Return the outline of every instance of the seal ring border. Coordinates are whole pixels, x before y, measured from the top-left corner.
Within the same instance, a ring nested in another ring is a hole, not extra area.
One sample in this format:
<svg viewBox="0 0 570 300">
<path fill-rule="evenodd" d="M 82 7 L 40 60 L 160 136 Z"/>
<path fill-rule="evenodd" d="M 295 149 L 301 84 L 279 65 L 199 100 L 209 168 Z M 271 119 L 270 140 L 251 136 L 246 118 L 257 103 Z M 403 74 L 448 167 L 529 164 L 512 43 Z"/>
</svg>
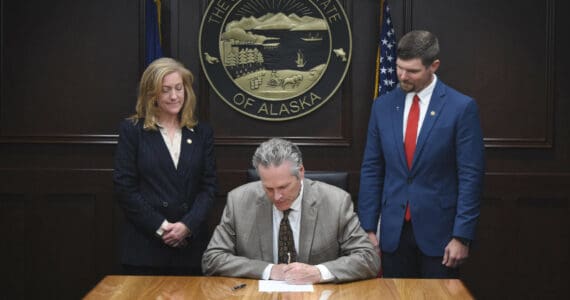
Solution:
<svg viewBox="0 0 570 300">
<path fill-rule="evenodd" d="M 338 81 L 323 100 L 312 108 L 306 110 L 301 113 L 292 116 L 280 118 L 274 118 L 264 117 L 254 114 L 248 112 L 238 108 L 221 93 L 216 86 L 210 76 L 203 57 L 202 38 L 206 17 L 211 8 L 217 1 L 211 1 L 206 10 L 201 22 L 198 42 L 199 58 L 202 68 L 211 87 L 218 96 L 229 106 L 235 111 L 254 119 L 275 122 L 287 121 L 303 117 L 315 111 L 329 101 L 332 96 L 336 94 L 341 85 L 343 84 L 349 69 L 352 57 L 352 34 L 349 20 L 346 13 L 345 9 L 338 0 L 334 0 L 340 9 L 339 10 L 345 21 L 346 30 L 348 35 L 348 43 L 349 49 L 346 64 Z M 233 11 L 237 5 L 241 3 L 241 1 L 237 1 L 228 11 Z M 225 24 L 230 14 L 227 13 L 221 24 Z M 222 28 L 220 25 L 220 32 L 218 33 L 218 37 L 220 36 Z M 304 95 L 309 94 L 312 90 L 308 90 Z M 283 100 L 283 101 L 295 99 L 293 98 L 295 97 Z M 232 80 L 232 83 L 235 87 L 235 83 Z M 318 85 L 318 83 L 313 86 L 313 88 Z M 259 99 L 263 101 L 268 101 L 264 99 Z M 240 88 L 236 86 L 237 89 L 241 90 Z"/>
</svg>

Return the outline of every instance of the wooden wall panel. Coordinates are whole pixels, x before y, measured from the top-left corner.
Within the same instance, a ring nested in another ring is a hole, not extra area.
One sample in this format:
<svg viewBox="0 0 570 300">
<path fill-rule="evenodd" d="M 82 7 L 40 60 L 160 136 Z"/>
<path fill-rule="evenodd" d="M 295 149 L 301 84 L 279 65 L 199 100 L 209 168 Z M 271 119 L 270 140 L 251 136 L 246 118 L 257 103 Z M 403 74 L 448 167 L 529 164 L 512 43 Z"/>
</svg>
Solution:
<svg viewBox="0 0 570 300">
<path fill-rule="evenodd" d="M 569 197 L 559 198 L 548 197 L 521 197 L 516 200 L 517 222 L 520 226 L 517 229 L 515 239 L 520 245 L 527 245 L 526 249 L 517 249 L 515 265 L 510 276 L 520 276 L 522 292 L 532 297 L 541 298 L 542 295 L 554 296 L 559 289 L 565 287 L 568 292 L 568 278 L 567 273 L 570 266 L 570 262 L 566 259 L 559 260 L 555 258 L 562 258 L 570 252 L 569 242 L 570 230 L 570 222 L 568 216 L 570 212 Z M 537 278 L 539 278 L 541 289 L 536 289 Z M 539 256 L 529 255 L 529 253 L 540 254 Z"/>
<path fill-rule="evenodd" d="M 6 298 L 80 298 L 104 275 L 119 272 L 116 238 L 123 218 L 113 199 L 111 174 L 118 121 L 133 112 L 139 75 L 142 70 L 144 1 L 43 1 L 1 1 L 0 12 L 0 231 L 4 242 L 0 248 L 3 270 L 0 280 L 0 288 Z M 570 21 L 561 13 L 570 10 L 570 2 L 557 0 L 538 1 L 513 1 L 389 0 L 397 37 L 412 29 L 427 28 L 437 33 L 442 45 L 442 66 L 438 75 L 443 81 L 476 98 L 480 106 L 487 146 L 485 186 L 478 237 L 469 261 L 463 268 L 462 278 L 477 299 L 557 299 L 568 295 L 569 228 L 568 224 L 570 168 L 570 79 L 570 40 L 566 39 Z M 214 124 L 220 188 L 209 222 L 211 232 L 219 221 L 227 192 L 246 181 L 246 173 L 256 144 L 270 134 L 291 137 L 301 145 L 307 170 L 349 171 L 349 191 L 356 203 L 359 184 L 359 173 L 371 103 L 378 30 L 379 0 L 343 1 L 351 18 L 353 34 L 353 54 L 351 68 L 341 92 L 311 116 L 282 123 L 267 123 L 220 110 L 229 109 L 211 98 L 208 84 L 201 73 L 197 47 L 200 19 L 208 1 L 163 0 L 165 53 L 181 60 L 198 78 L 194 86 L 199 94 L 199 118 Z M 341 114 L 342 120 L 326 121 Z"/>
<path fill-rule="evenodd" d="M 286 137 L 299 144 L 329 146 L 350 146 L 352 133 L 352 116 L 351 73 L 349 69 L 348 73 L 337 91 L 319 108 L 304 116 L 293 120 L 275 122 L 258 120 L 244 115 L 230 107 L 214 90 L 208 83 L 203 72 L 201 80 L 202 86 L 200 95 L 201 107 L 216 132 L 216 145 L 256 145 L 269 137 L 276 136 Z M 340 0 L 340 4 L 344 7 L 349 19 L 352 20 L 352 1 Z M 237 126 L 227 126 L 227 124 L 234 124 Z M 204 16 L 200 14 L 200 19 Z"/>
<path fill-rule="evenodd" d="M 3 267 L 0 283 L 1 289 L 9 292 L 3 296 L 10 298 L 29 298 L 76 299 L 84 295 L 86 289 L 94 285 L 102 276 L 116 271 L 116 242 L 114 206 L 111 190 L 111 180 L 110 171 L 48 170 L 9 170 L 1 169 L 0 198 L 0 234 L 9 242 L 3 243 L 0 263 Z M 58 180 L 47 180 L 55 177 Z"/>
<path fill-rule="evenodd" d="M 123 0 L 119 1 L 60 0 L 54 1 L 31 0 L 27 1 L 7 1 L 2 4 L 1 70 L 2 86 L 0 100 L 0 139 L 4 141 L 21 142 L 108 142 L 116 139 L 115 131 L 119 120 L 132 112 L 136 98 L 139 69 L 139 27 L 140 1 Z"/>
<path fill-rule="evenodd" d="M 553 140 L 553 116 L 554 96 L 552 88 L 554 83 L 554 1 L 524 1 L 515 3 L 507 1 L 462 1 L 460 5 L 454 0 L 442 0 L 438 1 L 411 1 L 411 23 L 413 29 L 427 29 L 437 34 L 440 40 L 442 64 L 438 73 L 445 82 L 476 99 L 481 109 L 483 129 L 488 147 L 551 147 Z M 458 28 L 449 24 L 461 24 Z"/>
<path fill-rule="evenodd" d="M 216 143 L 220 145 L 257 145 L 268 137 L 277 136 L 285 137 L 299 144 L 320 145 L 335 146 L 333 145 L 346 146 L 350 144 L 351 137 L 347 134 L 351 132 L 349 115 L 350 105 L 349 100 L 340 96 L 344 90 L 340 89 L 335 95 L 319 108 L 306 116 L 293 120 L 281 122 L 271 122 L 258 120 L 247 117 L 234 110 L 216 95 L 214 97 L 210 92 L 209 103 L 210 121 L 216 133 Z M 240 126 L 227 126 L 227 124 L 240 124 Z"/>
<path fill-rule="evenodd" d="M 480 224 L 478 229 L 477 240 L 472 250 L 470 259 L 463 269 L 462 278 L 475 297 L 481 299 L 554 299 L 568 292 L 568 269 L 570 265 L 568 258 L 570 229 L 570 221 L 567 216 L 570 212 L 570 174 L 532 174 L 492 173 L 485 177 L 486 186 L 484 199 L 482 203 Z"/>
</svg>

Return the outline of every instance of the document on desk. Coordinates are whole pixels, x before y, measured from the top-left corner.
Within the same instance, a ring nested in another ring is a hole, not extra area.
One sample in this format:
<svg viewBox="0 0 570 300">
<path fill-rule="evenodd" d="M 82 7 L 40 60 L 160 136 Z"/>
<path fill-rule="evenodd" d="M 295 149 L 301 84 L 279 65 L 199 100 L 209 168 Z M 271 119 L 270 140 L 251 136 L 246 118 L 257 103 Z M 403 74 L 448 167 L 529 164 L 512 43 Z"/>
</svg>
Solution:
<svg viewBox="0 0 570 300">
<path fill-rule="evenodd" d="M 266 280 L 259 280 L 259 292 L 313 292 L 314 290 L 312 284 L 298 285 L 288 284 L 284 281 Z"/>
</svg>

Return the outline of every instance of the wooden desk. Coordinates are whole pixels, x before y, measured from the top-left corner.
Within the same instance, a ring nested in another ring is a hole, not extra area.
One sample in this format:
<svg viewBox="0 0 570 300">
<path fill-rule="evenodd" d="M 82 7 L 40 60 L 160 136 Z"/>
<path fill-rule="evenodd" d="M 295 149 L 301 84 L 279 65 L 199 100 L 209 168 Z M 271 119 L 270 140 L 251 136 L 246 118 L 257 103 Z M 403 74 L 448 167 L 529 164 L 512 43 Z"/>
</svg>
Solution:
<svg viewBox="0 0 570 300">
<path fill-rule="evenodd" d="M 264 293 L 258 292 L 258 280 L 223 277 L 142 276 L 106 276 L 97 286 L 86 295 L 85 299 L 242 299 L 286 299 L 297 300 L 304 299 L 327 300 L 340 299 L 344 300 L 359 299 L 474 299 L 459 279 L 374 279 L 341 284 L 315 284 L 313 293 L 307 292 Z M 247 283 L 246 287 L 235 291 L 230 288 L 241 283 Z"/>
</svg>

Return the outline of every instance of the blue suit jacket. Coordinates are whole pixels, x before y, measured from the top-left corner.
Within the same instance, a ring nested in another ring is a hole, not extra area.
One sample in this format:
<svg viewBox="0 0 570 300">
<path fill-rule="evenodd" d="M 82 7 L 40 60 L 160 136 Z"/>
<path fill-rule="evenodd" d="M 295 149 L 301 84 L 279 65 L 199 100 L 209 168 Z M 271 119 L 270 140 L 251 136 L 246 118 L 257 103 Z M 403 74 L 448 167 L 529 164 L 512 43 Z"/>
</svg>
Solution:
<svg viewBox="0 0 570 300">
<path fill-rule="evenodd" d="M 403 140 L 403 123 L 404 105 L 406 93 L 399 87 L 375 100 L 371 113 L 364 156 L 361 171 L 361 180 L 358 204 L 359 215 L 363 227 L 367 232 L 376 231 L 378 221 L 381 214 L 380 244 L 383 251 L 392 252 L 398 248 L 404 217 L 406 204 L 409 200 L 415 237 L 420 250 L 427 256 L 442 256 L 446 246 L 453 237 L 461 237 L 473 240 L 479 215 L 480 198 L 484 173 L 484 146 L 477 105 L 472 99 L 447 86 L 438 79 L 418 137 L 411 170 L 407 168 Z"/>
<path fill-rule="evenodd" d="M 213 204 L 217 184 L 212 129 L 205 124 L 201 123 L 192 129 L 183 128 L 179 163 L 176 169 L 174 165 L 161 133 L 155 130 L 143 130 L 144 120 L 140 119 L 136 124 L 129 120 L 122 121 L 119 130 L 119 140 L 115 155 L 115 168 L 113 177 L 119 204 L 125 213 L 126 221 L 122 236 L 122 263 L 141 266 L 200 266 L 201 256 L 208 242 L 206 219 L 209 211 Z M 172 248 L 166 245 L 155 234 L 165 218 L 170 222 L 183 222 L 192 232 L 188 248 Z"/>
</svg>

